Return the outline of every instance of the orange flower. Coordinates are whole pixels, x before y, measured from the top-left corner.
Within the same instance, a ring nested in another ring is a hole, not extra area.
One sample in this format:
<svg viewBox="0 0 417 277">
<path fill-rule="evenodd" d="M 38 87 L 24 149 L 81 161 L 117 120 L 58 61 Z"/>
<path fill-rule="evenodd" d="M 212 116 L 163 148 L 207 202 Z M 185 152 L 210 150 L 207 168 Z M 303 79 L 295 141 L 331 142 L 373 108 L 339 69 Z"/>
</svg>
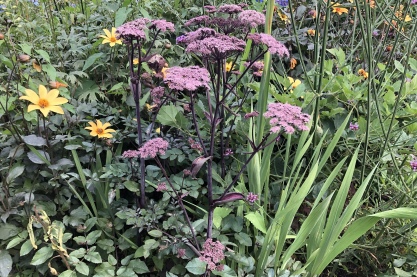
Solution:
<svg viewBox="0 0 417 277">
<path fill-rule="evenodd" d="M 57 89 L 61 87 L 68 87 L 68 85 L 63 83 L 61 83 L 57 81 L 50 81 L 49 84 L 50 87 L 54 89 Z"/>
<path fill-rule="evenodd" d="M 348 9 L 346 8 L 340 7 L 340 4 L 336 4 L 332 6 L 333 10 L 333 13 L 339 13 L 337 14 L 342 15 L 344 13 L 348 14 L 346 13 L 348 13 Z"/>
<path fill-rule="evenodd" d="M 33 60 L 32 63 L 33 68 L 38 72 L 41 72 L 42 70 L 42 68 L 40 64 L 35 60 Z"/>
<path fill-rule="evenodd" d="M 297 60 L 295 58 L 291 58 L 290 61 L 290 70 L 294 69 L 295 68 L 297 64 Z"/>
<path fill-rule="evenodd" d="M 313 29 L 308 29 L 307 32 L 308 35 L 311 36 L 315 36 L 315 30 Z"/>
<path fill-rule="evenodd" d="M 359 69 L 358 73 L 361 77 L 362 75 L 364 79 L 367 79 L 369 76 L 368 72 L 367 72 L 363 69 Z"/>
</svg>

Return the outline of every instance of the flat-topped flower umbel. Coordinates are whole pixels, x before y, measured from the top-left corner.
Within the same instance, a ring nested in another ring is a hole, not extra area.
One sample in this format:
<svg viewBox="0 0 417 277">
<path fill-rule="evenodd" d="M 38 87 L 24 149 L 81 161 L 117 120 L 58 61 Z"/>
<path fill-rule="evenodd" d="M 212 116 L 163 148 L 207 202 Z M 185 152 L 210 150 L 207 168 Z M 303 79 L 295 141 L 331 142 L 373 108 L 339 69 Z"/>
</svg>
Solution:
<svg viewBox="0 0 417 277">
<path fill-rule="evenodd" d="M 195 91 L 201 88 L 208 90 L 209 88 L 210 77 L 209 73 L 206 68 L 201 68 L 197 66 L 190 66 L 188 67 L 173 67 L 168 69 L 164 81 L 170 89 L 180 91 Z"/>
<path fill-rule="evenodd" d="M 40 110 L 45 117 L 47 116 L 50 111 L 60 114 L 64 114 L 63 109 L 59 106 L 69 101 L 66 98 L 58 97 L 60 90 L 54 89 L 48 92 L 45 86 L 39 84 L 39 95 L 34 92 L 33 90 L 29 89 L 25 89 L 26 96 L 22 96 L 18 99 L 27 100 L 33 103 L 28 106 L 28 112 L 35 110 Z"/>
</svg>

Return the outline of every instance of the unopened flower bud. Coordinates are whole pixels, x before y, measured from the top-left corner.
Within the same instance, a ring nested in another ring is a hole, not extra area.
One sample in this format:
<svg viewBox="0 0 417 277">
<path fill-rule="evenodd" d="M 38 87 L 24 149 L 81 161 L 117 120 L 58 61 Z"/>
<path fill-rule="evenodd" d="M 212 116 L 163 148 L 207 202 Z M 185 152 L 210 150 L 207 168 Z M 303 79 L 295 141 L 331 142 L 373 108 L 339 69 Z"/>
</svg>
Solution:
<svg viewBox="0 0 417 277">
<path fill-rule="evenodd" d="M 166 49 L 170 49 L 172 45 L 170 44 L 172 43 L 166 43 L 165 46 Z"/>
<path fill-rule="evenodd" d="M 18 59 L 20 62 L 24 62 L 24 63 L 28 62 L 31 58 L 29 55 L 24 54 L 20 54 L 18 57 Z"/>
<path fill-rule="evenodd" d="M 0 40 L 3 40 L 4 38 L 4 34 L 2 33 L 0 33 Z"/>
</svg>

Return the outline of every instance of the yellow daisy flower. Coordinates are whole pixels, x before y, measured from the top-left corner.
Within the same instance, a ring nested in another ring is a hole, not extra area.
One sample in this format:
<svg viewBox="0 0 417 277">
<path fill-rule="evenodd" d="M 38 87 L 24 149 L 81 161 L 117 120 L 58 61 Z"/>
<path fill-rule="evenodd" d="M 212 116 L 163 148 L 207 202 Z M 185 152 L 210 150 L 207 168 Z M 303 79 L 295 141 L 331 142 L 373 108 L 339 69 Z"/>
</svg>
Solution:
<svg viewBox="0 0 417 277">
<path fill-rule="evenodd" d="M 307 32 L 308 35 L 311 36 L 315 36 L 315 30 L 313 29 L 308 29 Z"/>
<path fill-rule="evenodd" d="M 134 66 L 135 65 L 139 64 L 139 59 L 138 58 L 134 58 L 133 61 Z"/>
<path fill-rule="evenodd" d="M 232 62 L 226 62 L 225 68 L 226 70 L 226 72 L 230 72 L 232 69 Z"/>
<path fill-rule="evenodd" d="M 33 103 L 28 106 L 28 112 L 39 109 L 45 117 L 47 116 L 50 111 L 60 114 L 64 114 L 63 109 L 58 105 L 61 105 L 68 102 L 67 98 L 59 97 L 58 98 L 59 92 L 57 89 L 53 89 L 48 92 L 45 86 L 39 84 L 39 95 L 29 88 L 25 90 L 26 95 L 19 98 L 19 99 L 31 101 L 29 102 Z"/>
<path fill-rule="evenodd" d="M 333 10 L 333 13 L 339 13 L 337 14 L 342 15 L 344 13 L 348 13 L 348 9 L 346 8 L 339 7 L 341 6 L 338 4 L 336 4 L 332 6 Z"/>
<path fill-rule="evenodd" d="M 98 136 L 98 138 L 111 138 L 113 137 L 111 133 L 113 132 L 117 132 L 113 129 L 106 129 L 111 126 L 111 124 L 107 122 L 103 124 L 100 120 L 96 120 L 96 124 L 92 121 L 88 122 L 89 125 L 90 123 L 90 127 L 86 127 L 84 128 L 91 131 L 90 134 L 92 136 Z"/>
<path fill-rule="evenodd" d="M 294 80 L 292 77 L 288 77 L 288 79 L 290 82 L 290 87 L 291 85 L 290 89 L 294 89 L 301 84 L 301 81 L 298 79 Z"/>
<path fill-rule="evenodd" d="M 363 76 L 364 79 L 367 79 L 369 75 L 368 72 L 367 72 L 363 69 L 359 69 L 358 71 L 358 75 Z"/>
<path fill-rule="evenodd" d="M 117 44 L 122 44 L 122 40 L 116 38 L 116 28 L 112 27 L 112 31 L 111 32 L 107 29 L 103 29 L 103 30 L 106 35 L 101 35 L 99 36 L 105 39 L 102 42 L 102 44 L 109 43 L 111 47 L 114 47 L 116 43 Z"/>
</svg>

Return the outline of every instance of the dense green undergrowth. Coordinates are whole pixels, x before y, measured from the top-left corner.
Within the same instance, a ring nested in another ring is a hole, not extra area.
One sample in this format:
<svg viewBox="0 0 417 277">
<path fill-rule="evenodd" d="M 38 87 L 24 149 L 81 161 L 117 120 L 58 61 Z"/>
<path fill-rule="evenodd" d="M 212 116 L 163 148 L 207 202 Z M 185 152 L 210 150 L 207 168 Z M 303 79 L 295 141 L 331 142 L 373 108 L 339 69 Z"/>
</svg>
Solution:
<svg viewBox="0 0 417 277">
<path fill-rule="evenodd" d="M 417 146 L 417 94 L 416 9 L 414 1 L 353 0 L 336 2 L 318 1 L 248 1 L 244 3 L 208 1 L 11 0 L 0 2 L 0 175 L 0 276 L 369 276 L 414 276 L 417 272 L 416 196 Z"/>
</svg>

